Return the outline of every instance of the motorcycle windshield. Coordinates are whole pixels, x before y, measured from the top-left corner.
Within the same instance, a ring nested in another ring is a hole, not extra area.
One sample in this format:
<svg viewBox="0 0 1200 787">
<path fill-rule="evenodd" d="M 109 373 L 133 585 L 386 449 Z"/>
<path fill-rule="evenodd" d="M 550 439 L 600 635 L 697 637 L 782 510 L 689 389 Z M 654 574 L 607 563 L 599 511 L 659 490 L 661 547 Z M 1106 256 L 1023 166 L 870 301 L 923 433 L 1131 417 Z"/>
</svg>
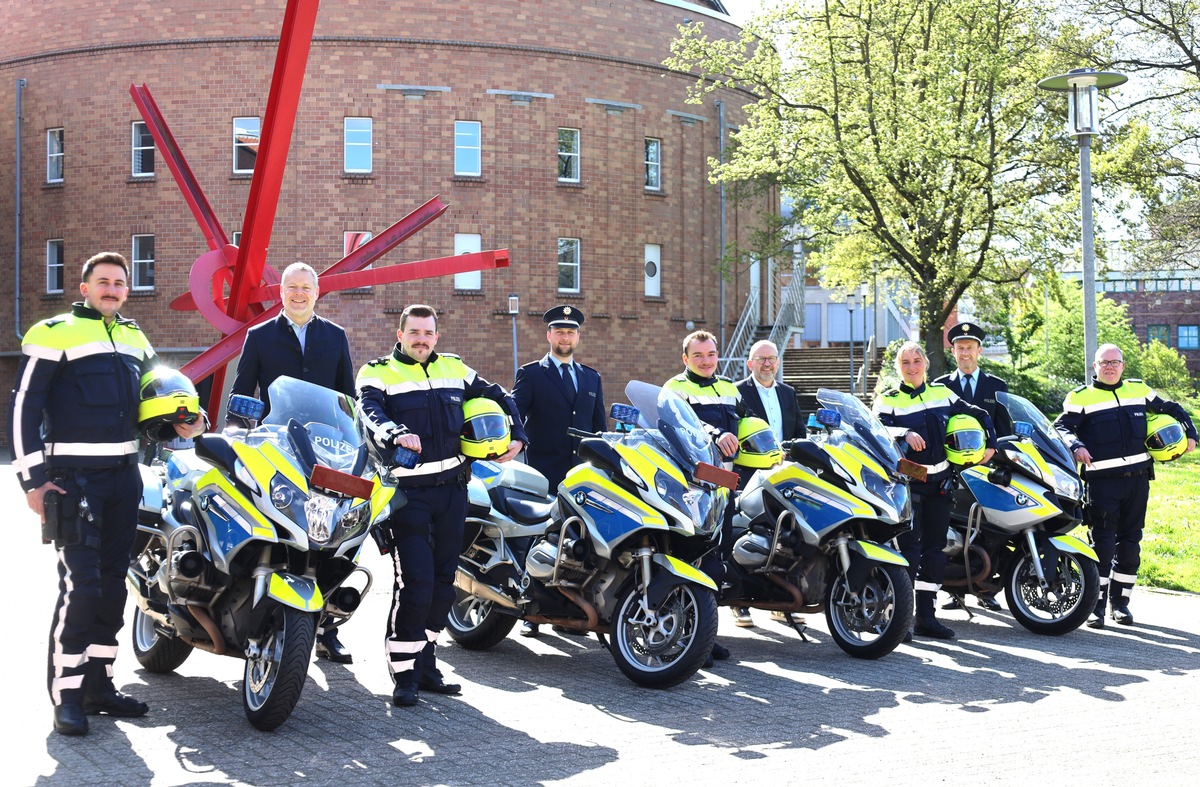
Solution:
<svg viewBox="0 0 1200 787">
<path fill-rule="evenodd" d="M 1074 464 L 1069 447 L 1065 440 L 1046 417 L 1028 400 L 1018 395 L 1007 392 L 997 392 L 997 402 L 1006 408 L 1013 422 L 1023 421 L 1033 426 L 1033 441 L 1046 457 L 1065 469 L 1074 472 Z"/>
<path fill-rule="evenodd" d="M 655 385 L 635 380 L 627 383 L 626 394 L 630 402 L 639 412 L 639 426 L 661 435 L 660 446 L 691 475 L 700 462 L 721 466 L 721 458 L 710 436 L 687 401 L 670 391 Z"/>
<path fill-rule="evenodd" d="M 870 455 L 893 475 L 897 474 L 901 456 L 894 440 L 880 421 L 864 404 L 861 400 L 846 393 L 829 389 L 819 388 L 817 394 L 818 401 L 823 407 L 838 411 L 841 419 L 841 428 L 845 438 Z"/>
<path fill-rule="evenodd" d="M 271 408 L 259 429 L 269 428 L 281 450 L 291 453 L 286 434 L 287 425 L 294 420 L 306 428 L 309 440 L 319 463 L 336 470 L 356 474 L 356 465 L 360 452 L 360 442 L 354 420 L 354 402 L 352 398 L 316 384 L 281 375 L 268 388 Z"/>
</svg>

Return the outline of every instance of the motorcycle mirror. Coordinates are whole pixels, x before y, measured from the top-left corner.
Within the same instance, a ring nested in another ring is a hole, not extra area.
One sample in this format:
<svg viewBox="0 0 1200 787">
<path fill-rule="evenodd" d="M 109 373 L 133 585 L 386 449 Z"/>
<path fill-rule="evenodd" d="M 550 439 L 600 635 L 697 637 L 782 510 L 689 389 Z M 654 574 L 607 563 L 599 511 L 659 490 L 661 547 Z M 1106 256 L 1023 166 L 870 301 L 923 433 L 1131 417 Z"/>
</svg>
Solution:
<svg viewBox="0 0 1200 787">
<path fill-rule="evenodd" d="M 293 418 L 289 420 L 287 427 L 288 440 L 294 454 L 303 466 L 306 477 L 310 477 L 317 462 L 315 452 L 311 444 L 308 429 Z"/>
<path fill-rule="evenodd" d="M 610 407 L 610 416 L 616 423 L 632 427 L 637 424 L 640 414 L 638 409 L 630 405 L 615 403 Z"/>
<path fill-rule="evenodd" d="M 840 426 L 841 422 L 841 418 L 840 414 L 837 410 L 822 408 L 817 410 L 816 415 L 818 423 L 829 428 L 836 428 Z"/>
<path fill-rule="evenodd" d="M 260 421 L 266 408 L 264 402 L 253 397 L 239 394 L 232 394 L 229 399 L 227 409 L 229 414 L 242 418 L 248 421 Z"/>
<path fill-rule="evenodd" d="M 1012 423 L 1013 429 L 1013 433 L 1022 438 L 1031 438 L 1034 434 L 1033 426 L 1029 422 L 1021 421 L 1016 421 Z"/>
</svg>

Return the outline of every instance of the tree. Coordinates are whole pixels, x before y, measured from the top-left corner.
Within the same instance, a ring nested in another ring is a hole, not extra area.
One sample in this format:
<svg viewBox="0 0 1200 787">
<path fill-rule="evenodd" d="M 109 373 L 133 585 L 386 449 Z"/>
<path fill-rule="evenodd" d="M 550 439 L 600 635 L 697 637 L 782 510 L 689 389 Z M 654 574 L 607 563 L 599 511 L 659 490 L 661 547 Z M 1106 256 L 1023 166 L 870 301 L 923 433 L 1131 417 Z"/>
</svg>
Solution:
<svg viewBox="0 0 1200 787">
<path fill-rule="evenodd" d="M 944 324 L 963 293 L 976 282 L 1016 288 L 1032 274 L 1050 276 L 1076 248 L 1078 171 L 1073 143 L 1061 137 L 1065 101 L 1040 102 L 1036 79 L 1066 70 L 1066 43 L 1094 43 L 1076 30 L 1061 30 L 1034 0 L 815 0 L 785 6 L 747 24 L 739 41 L 709 40 L 701 23 L 683 27 L 667 66 L 700 74 L 692 99 L 721 86 L 742 88 L 755 96 L 725 164 L 714 166 L 714 179 L 725 182 L 766 181 L 780 187 L 796 204 L 794 219 L 827 287 L 851 287 L 869 279 L 872 265 L 880 265 L 882 274 L 906 281 L 919 297 L 919 328 L 935 374 L 945 369 L 941 350 Z M 1144 134 L 1114 134 L 1115 145 L 1097 141 L 1097 185 L 1124 172 L 1104 166 L 1106 155 L 1130 162 Z"/>
<path fill-rule="evenodd" d="M 1062 288 L 1059 300 L 1052 300 L 1047 320 L 1048 343 L 1036 342 L 1030 353 L 1045 379 L 1075 385 L 1090 382 L 1090 373 L 1085 377 L 1083 339 L 1082 292 L 1081 287 L 1068 285 Z M 1097 335 L 1099 344 L 1113 344 L 1121 348 L 1125 361 L 1124 376 L 1138 377 L 1141 361 L 1141 347 L 1131 326 L 1125 305 L 1119 305 L 1107 298 L 1097 296 Z"/>
</svg>

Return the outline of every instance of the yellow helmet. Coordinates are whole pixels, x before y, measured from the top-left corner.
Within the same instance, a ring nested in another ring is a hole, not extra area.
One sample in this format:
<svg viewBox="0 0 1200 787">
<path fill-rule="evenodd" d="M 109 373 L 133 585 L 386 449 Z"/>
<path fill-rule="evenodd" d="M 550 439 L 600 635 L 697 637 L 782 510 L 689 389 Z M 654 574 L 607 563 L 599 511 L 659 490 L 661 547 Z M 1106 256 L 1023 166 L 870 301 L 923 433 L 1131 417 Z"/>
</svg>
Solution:
<svg viewBox="0 0 1200 787">
<path fill-rule="evenodd" d="M 1148 413 L 1146 418 L 1147 426 L 1147 435 L 1145 443 L 1148 452 L 1153 459 L 1161 462 L 1172 461 L 1183 454 L 1187 445 L 1187 438 L 1183 428 L 1176 419 L 1168 415 L 1159 413 Z"/>
<path fill-rule="evenodd" d="M 461 433 L 461 451 L 465 456 L 477 459 L 490 459 L 504 454 L 508 449 L 510 434 L 508 419 L 504 410 L 498 403 L 488 398 L 478 397 L 466 401 L 463 407 L 464 421 Z"/>
<path fill-rule="evenodd" d="M 138 409 L 139 428 L 144 437 L 152 441 L 165 441 L 175 438 L 174 425 L 182 423 L 193 424 L 200 416 L 200 407 L 198 394 L 190 379 L 177 370 L 162 366 L 153 369 L 143 375 L 140 382 L 140 401 Z"/>
<path fill-rule="evenodd" d="M 983 460 L 986 444 L 986 434 L 979 421 L 972 416 L 964 414 L 955 414 L 949 419 L 946 429 L 945 451 L 947 460 L 952 464 L 966 466 L 977 464 Z"/>
<path fill-rule="evenodd" d="M 746 417 L 739 420 L 738 433 L 739 451 L 732 461 L 736 465 L 754 469 L 770 468 L 782 462 L 783 454 L 775 435 L 765 420 L 755 417 Z"/>
</svg>

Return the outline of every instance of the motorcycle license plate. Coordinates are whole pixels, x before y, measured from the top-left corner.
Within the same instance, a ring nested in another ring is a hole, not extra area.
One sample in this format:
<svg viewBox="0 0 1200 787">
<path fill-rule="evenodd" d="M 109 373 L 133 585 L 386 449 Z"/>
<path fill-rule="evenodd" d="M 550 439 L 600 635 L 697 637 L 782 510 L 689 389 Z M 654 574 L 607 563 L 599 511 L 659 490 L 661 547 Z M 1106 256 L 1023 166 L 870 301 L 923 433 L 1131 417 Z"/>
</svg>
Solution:
<svg viewBox="0 0 1200 787">
<path fill-rule="evenodd" d="M 924 483 L 928 477 L 928 472 L 925 466 L 907 459 L 901 458 L 898 466 L 899 472 L 913 479 Z"/>
</svg>

